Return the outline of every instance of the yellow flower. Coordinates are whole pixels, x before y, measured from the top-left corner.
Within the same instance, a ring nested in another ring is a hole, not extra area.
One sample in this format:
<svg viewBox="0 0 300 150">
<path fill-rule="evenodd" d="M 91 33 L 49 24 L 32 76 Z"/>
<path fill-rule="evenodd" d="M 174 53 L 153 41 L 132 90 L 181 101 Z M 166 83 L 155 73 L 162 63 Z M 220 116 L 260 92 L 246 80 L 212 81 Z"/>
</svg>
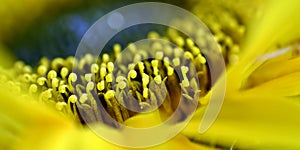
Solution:
<svg viewBox="0 0 300 150">
<path fill-rule="evenodd" d="M 299 93 L 300 89 L 299 82 L 299 45 L 292 45 L 293 41 L 298 41 L 300 31 L 298 27 L 299 21 L 299 11 L 300 3 L 293 1 L 269 2 L 261 18 L 255 20 L 249 25 L 246 37 L 242 46 L 243 53 L 240 57 L 240 62 L 228 69 L 227 74 L 227 85 L 225 99 L 222 109 L 217 119 L 205 134 L 195 134 L 198 128 L 199 119 L 203 115 L 204 109 L 199 109 L 193 120 L 183 133 L 188 136 L 196 140 L 205 141 L 211 143 L 235 148 L 250 149 L 299 149 L 300 146 L 299 141 L 300 126 L 299 111 Z M 275 46 L 284 47 L 290 45 L 285 49 L 274 51 Z"/>
<path fill-rule="evenodd" d="M 222 109 L 216 121 L 204 134 L 199 134 L 199 124 L 205 111 L 205 106 L 199 107 L 188 125 L 183 132 L 167 142 L 149 149 L 162 149 L 166 148 L 173 149 L 204 149 L 208 147 L 193 143 L 188 138 L 198 142 L 217 146 L 247 149 L 284 148 L 295 149 L 300 148 L 299 139 L 300 132 L 298 115 L 300 111 L 298 102 L 300 90 L 299 86 L 299 70 L 296 66 L 300 63 L 299 57 L 292 49 L 283 55 L 278 56 L 280 51 L 273 51 L 272 55 L 263 55 L 275 45 L 288 46 L 299 37 L 300 29 L 296 27 L 300 22 L 298 17 L 300 5 L 291 0 L 277 2 L 271 2 L 267 5 L 263 17 L 250 24 L 245 39 L 242 44 L 242 53 L 237 64 L 230 65 L 226 75 L 227 83 L 225 99 Z M 0 80 L 1 84 L 0 89 L 0 149 L 102 149 L 125 149 L 125 148 L 114 145 L 98 137 L 86 127 L 78 126 L 74 121 L 80 121 L 80 117 L 68 112 L 72 109 L 62 109 L 66 104 L 50 100 L 53 96 L 46 92 L 42 93 L 40 99 L 33 96 L 38 90 L 34 84 L 29 85 L 29 95 L 18 95 L 18 91 L 22 90 L 22 84 L 11 82 L 3 83 L 15 73 L 2 70 Z M 124 124 L 135 127 L 148 127 L 161 122 L 158 112 L 154 111 L 153 113 L 133 115 L 130 119 L 124 120 Z M 48 84 L 56 88 L 56 72 L 51 70 L 45 79 L 41 78 L 37 83 L 41 85 Z M 31 80 L 35 76 L 30 74 L 33 70 L 29 67 L 17 62 L 16 68 L 24 70 L 17 70 L 25 74 L 20 80 Z M 60 115 L 54 110 L 39 103 L 36 99 L 49 100 L 48 106 L 52 104 L 68 116 Z M 37 70 L 37 74 L 46 75 L 42 64 Z M 87 98 L 81 97 L 75 100 L 85 102 Z M 57 59 L 57 63 L 51 64 L 53 68 L 60 65 Z M 217 89 L 220 83 L 216 83 L 211 89 Z M 209 93 L 202 99 L 210 99 Z M 61 78 L 64 78 L 64 72 L 60 72 Z M 69 80 L 73 80 L 75 76 L 70 75 Z M 106 128 L 112 132 L 117 132 L 108 127 Z M 69 85 L 70 91 L 75 90 Z M 17 94 L 10 94 L 11 90 Z M 103 89 L 100 83 L 98 88 Z M 116 115 L 116 119 L 122 120 Z M 105 76 L 106 81 L 110 78 Z M 104 62 L 107 56 L 103 57 Z M 86 80 L 90 80 L 87 75 Z M 47 78 L 51 80 L 47 82 Z M 119 110 L 111 110 L 115 112 Z"/>
</svg>

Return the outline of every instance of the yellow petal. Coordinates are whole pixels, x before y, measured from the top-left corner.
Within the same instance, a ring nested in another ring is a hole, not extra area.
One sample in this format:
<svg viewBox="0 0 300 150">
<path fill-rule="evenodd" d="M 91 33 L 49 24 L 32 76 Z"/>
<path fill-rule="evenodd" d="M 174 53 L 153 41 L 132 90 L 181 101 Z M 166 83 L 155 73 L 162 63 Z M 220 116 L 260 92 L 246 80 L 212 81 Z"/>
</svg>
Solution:
<svg viewBox="0 0 300 150">
<path fill-rule="evenodd" d="M 282 97 L 287 96 L 299 96 L 300 94 L 300 71 L 298 72 L 293 73 L 280 77 L 279 77 L 264 83 L 260 85 L 255 86 L 253 89 L 249 89 L 249 91 L 263 91 L 266 92 L 261 94 L 266 94 L 280 96 Z"/>
<path fill-rule="evenodd" d="M 300 105 L 294 101 L 276 96 L 266 96 L 263 91 L 255 91 L 249 91 L 242 93 L 231 93 L 230 97 L 226 97 L 221 111 L 217 119 L 211 127 L 203 134 L 196 134 L 196 132 L 199 128 L 199 124 L 205 110 L 205 108 L 199 109 L 194 117 L 183 133 L 193 139 L 204 142 L 224 146 L 242 149 L 300 149 L 300 127 L 300 121 L 299 117 L 300 111 Z"/>
<path fill-rule="evenodd" d="M 164 143 L 153 147 L 148 148 L 146 149 L 152 150 L 156 150 L 169 149 L 176 150 L 189 149 L 193 150 L 200 149 L 202 150 L 207 149 L 213 149 L 202 145 L 193 143 L 186 137 L 180 134 L 178 135 L 177 135 L 170 140 Z M 133 127 L 138 128 L 152 127 L 151 126 L 157 125 L 162 122 L 161 121 L 159 117 L 160 116 L 158 112 L 159 111 L 153 111 L 153 112 L 145 114 L 141 114 L 131 118 L 125 121 L 125 125 Z"/>
<path fill-rule="evenodd" d="M 300 28 L 298 27 L 300 23 L 300 3 L 296 1 L 292 0 L 288 0 L 284 1 L 270 1 L 266 7 L 261 18 L 257 18 L 253 20 L 248 29 L 244 43 L 242 46 L 242 50 L 244 53 L 242 54 L 240 62 L 229 71 L 229 80 L 231 83 L 230 88 L 235 90 L 239 88 L 242 82 L 231 82 L 232 81 L 242 81 L 242 78 L 247 77 L 258 65 L 252 66 L 254 61 L 269 49 L 277 45 L 283 45 L 287 44 L 300 37 Z"/>
<path fill-rule="evenodd" d="M 288 75 L 300 71 L 300 57 L 291 56 L 286 58 L 277 58 L 283 56 L 279 56 L 268 60 L 261 65 L 255 70 L 251 73 L 247 80 L 246 86 L 245 84 L 244 87 L 252 87 L 269 81 L 274 79 Z M 280 85 L 276 87 L 280 87 L 285 85 Z M 298 79 L 294 79 L 295 81 Z"/>
<path fill-rule="evenodd" d="M 12 95 L 1 86 L 0 95 L 0 149 L 14 149 L 18 150 L 22 149 L 24 150 L 39 149 L 44 150 L 53 149 L 57 150 L 70 149 L 117 149 L 120 148 L 107 142 L 97 136 L 88 129 L 82 129 L 77 126 L 70 120 L 60 115 L 53 110 L 41 104 L 32 102 L 30 97 L 25 98 L 21 96 Z"/>
</svg>

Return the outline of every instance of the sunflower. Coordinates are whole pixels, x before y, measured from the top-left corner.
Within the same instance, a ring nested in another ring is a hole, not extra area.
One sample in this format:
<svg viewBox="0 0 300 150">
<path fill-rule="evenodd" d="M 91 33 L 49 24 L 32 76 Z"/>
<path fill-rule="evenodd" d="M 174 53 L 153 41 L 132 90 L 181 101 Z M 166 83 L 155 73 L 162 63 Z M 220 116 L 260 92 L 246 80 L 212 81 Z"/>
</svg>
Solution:
<svg viewBox="0 0 300 150">
<path fill-rule="evenodd" d="M 299 70 L 297 66 L 300 62 L 298 40 L 300 32 L 298 28 L 299 21 L 298 17 L 300 5 L 291 0 L 266 3 L 261 11 L 263 15 L 254 18 L 252 22 L 237 22 L 232 12 L 225 9 L 221 11 L 218 5 L 215 9 L 223 13 L 227 21 L 215 22 L 223 18 L 214 16 L 204 19 L 213 33 L 222 51 L 228 68 L 226 74 L 220 76 L 220 80 L 226 78 L 227 83 L 224 103 L 217 119 L 207 131 L 199 134 L 199 124 L 203 118 L 212 92 L 217 92 L 221 83 L 210 84 L 207 62 L 200 49 L 191 40 L 180 33 L 170 29 L 164 37 L 153 31 L 148 34 L 149 40 L 161 37 L 178 44 L 183 50 L 170 47 L 153 42 L 152 49 L 156 51 L 154 60 L 140 61 L 144 54 L 138 54 L 134 44 L 129 44 L 128 47 L 138 65 L 121 66 L 130 58 L 123 58 L 117 61 L 120 72 L 114 77 L 113 71 L 116 66 L 112 63 L 120 53 L 121 47 L 118 43 L 113 46 L 114 54 L 103 54 L 101 59 L 88 55 L 78 61 L 73 57 L 52 59 L 42 58 L 35 69 L 19 60 L 12 69 L 0 69 L 1 95 L 0 114 L 1 118 L 0 131 L 0 145 L 2 149 L 102 149 L 127 149 L 108 142 L 96 135 L 87 127 L 86 123 L 90 124 L 105 123 L 102 127 L 111 132 L 122 132 L 116 123 L 110 122 L 107 118 L 112 117 L 119 123 L 138 128 L 149 127 L 160 123 L 170 116 L 178 106 L 178 98 L 182 89 L 185 103 L 192 103 L 197 100 L 200 104 L 188 125 L 180 134 L 165 143 L 148 148 L 151 149 L 162 149 L 166 148 L 179 149 L 187 148 L 194 149 L 234 148 L 243 149 L 267 149 L 282 148 L 299 149 L 300 120 L 298 116 L 300 110 L 298 101 L 299 97 Z M 147 113 L 138 114 L 125 108 L 116 102 L 116 96 L 122 95 L 127 106 L 137 107 L 135 109 L 148 110 L 160 103 L 162 93 L 158 90 L 151 90 L 149 87 L 152 80 L 154 87 L 166 84 L 165 94 L 166 98 L 158 110 Z M 179 124 L 189 115 L 183 113 L 175 120 L 175 124 Z M 99 98 L 108 115 L 103 115 L 102 109 L 95 99 Z M 179 81 L 173 70 L 178 70 L 183 77 L 183 81 Z M 201 36 L 201 31 L 195 30 L 195 37 L 199 33 L 204 45 L 206 38 Z M 85 73 L 81 75 L 71 72 L 74 66 L 77 71 Z M 190 69 L 189 60 L 196 66 L 194 70 Z M 190 75 L 196 72 L 199 82 Z M 117 88 L 112 88 L 114 79 L 117 83 Z M 199 83 L 204 86 L 197 88 Z M 79 110 L 83 112 L 85 120 Z M 204 17 L 199 13 L 199 18 Z M 180 68 L 179 64 L 184 64 Z"/>
</svg>

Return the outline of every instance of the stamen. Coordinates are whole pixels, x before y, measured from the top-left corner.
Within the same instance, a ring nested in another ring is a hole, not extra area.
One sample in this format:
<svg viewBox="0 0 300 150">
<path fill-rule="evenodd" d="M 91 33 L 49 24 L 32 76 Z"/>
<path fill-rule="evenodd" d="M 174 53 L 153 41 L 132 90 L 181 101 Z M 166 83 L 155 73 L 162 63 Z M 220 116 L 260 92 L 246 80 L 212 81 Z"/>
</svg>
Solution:
<svg viewBox="0 0 300 150">
<path fill-rule="evenodd" d="M 56 109 L 59 111 L 61 111 L 68 105 L 64 102 L 57 102 L 56 105 Z"/>
<path fill-rule="evenodd" d="M 137 72 L 134 70 L 130 70 L 128 74 L 128 78 L 131 79 L 129 78 L 134 79 L 137 77 Z"/>
<path fill-rule="evenodd" d="M 40 79 L 39 77 L 37 81 L 38 85 L 42 86 L 47 82 L 49 81 L 44 77 L 40 77 Z"/>
<path fill-rule="evenodd" d="M 168 77 L 169 76 L 173 75 L 174 71 L 174 68 L 173 68 L 169 66 L 168 65 L 167 72 Z"/>
<path fill-rule="evenodd" d="M 186 44 L 189 48 L 193 48 L 194 47 L 194 43 L 192 39 L 188 38 L 186 40 Z"/>
<path fill-rule="evenodd" d="M 158 75 L 158 60 L 152 60 L 151 62 L 153 69 L 153 71 L 154 75 Z"/>
<path fill-rule="evenodd" d="M 48 72 L 47 78 L 51 80 L 52 79 L 57 77 L 57 75 L 56 71 L 52 70 Z"/>
<path fill-rule="evenodd" d="M 142 76 L 143 91 L 143 97 L 147 99 L 148 98 L 149 88 L 148 90 L 147 86 L 149 83 L 149 76 L 147 74 L 143 73 Z"/>
<path fill-rule="evenodd" d="M 154 79 L 154 80 L 157 84 L 161 84 L 162 80 L 161 75 L 156 75 Z"/>
<path fill-rule="evenodd" d="M 108 62 L 107 67 L 108 72 L 111 73 L 112 73 L 114 69 L 114 65 L 113 62 Z"/>
<path fill-rule="evenodd" d="M 175 39 L 175 43 L 180 47 L 183 47 L 185 43 L 183 38 L 181 36 L 177 36 Z"/>
<path fill-rule="evenodd" d="M 89 73 L 88 73 L 84 75 L 86 81 L 88 82 L 92 81 L 93 74 Z"/>
<path fill-rule="evenodd" d="M 189 67 L 183 66 L 182 65 L 181 70 L 183 78 L 182 83 L 183 87 L 188 87 L 189 85 L 189 81 L 187 77 L 187 73 L 189 69 L 187 68 Z"/>
<path fill-rule="evenodd" d="M 147 37 L 149 38 L 147 39 L 159 39 L 159 37 L 160 37 L 158 33 L 153 31 L 151 31 L 149 32 Z"/>
<path fill-rule="evenodd" d="M 109 62 L 110 58 L 110 56 L 106 53 L 104 53 L 102 57 L 103 62 L 105 63 Z"/>
<path fill-rule="evenodd" d="M 66 67 L 63 67 L 61 70 L 60 74 L 61 74 L 62 79 L 66 79 L 67 75 L 68 75 L 69 71 Z"/>
<path fill-rule="evenodd" d="M 118 58 L 121 52 L 121 45 L 119 44 L 114 44 L 113 48 L 114 52 L 116 58 Z"/>
<path fill-rule="evenodd" d="M 83 93 L 80 97 L 79 101 L 82 105 L 83 104 L 88 100 L 88 95 L 85 93 Z"/>
<path fill-rule="evenodd" d="M 108 73 L 110 74 L 107 74 L 105 78 L 106 82 L 110 83 L 114 80 L 113 79 L 112 73 Z"/>
<path fill-rule="evenodd" d="M 97 88 L 99 91 L 103 91 L 105 88 L 105 83 L 102 79 L 98 84 L 97 82 Z"/>
<path fill-rule="evenodd" d="M 179 58 L 175 58 L 171 61 L 173 61 L 173 64 L 175 67 L 180 66 L 180 59 Z"/>
<path fill-rule="evenodd" d="M 46 66 L 42 65 L 40 65 L 37 70 L 37 73 L 41 76 L 45 75 L 46 74 L 48 69 L 47 68 Z"/>
<path fill-rule="evenodd" d="M 103 80 L 104 80 L 104 79 L 107 74 L 106 68 L 102 66 L 101 65 L 100 74 L 100 79 Z"/>
<path fill-rule="evenodd" d="M 98 64 L 92 64 L 91 67 L 91 72 L 94 74 L 98 73 L 99 69 L 99 68 Z"/>
<path fill-rule="evenodd" d="M 162 50 L 162 46 L 160 42 L 155 42 L 153 43 L 151 48 L 153 49 L 151 50 L 157 51 Z"/>
<path fill-rule="evenodd" d="M 136 45 L 133 43 L 129 43 L 128 45 L 128 49 L 129 49 L 131 53 L 135 54 L 137 50 Z"/>
<path fill-rule="evenodd" d="M 201 52 L 199 48 L 195 46 L 194 45 L 191 49 L 192 52 L 194 56 L 196 56 L 200 54 Z"/>
<path fill-rule="evenodd" d="M 68 84 L 69 90 L 73 93 L 74 92 L 73 83 L 77 81 L 77 75 L 74 73 L 70 73 L 69 77 L 68 78 Z"/>
</svg>

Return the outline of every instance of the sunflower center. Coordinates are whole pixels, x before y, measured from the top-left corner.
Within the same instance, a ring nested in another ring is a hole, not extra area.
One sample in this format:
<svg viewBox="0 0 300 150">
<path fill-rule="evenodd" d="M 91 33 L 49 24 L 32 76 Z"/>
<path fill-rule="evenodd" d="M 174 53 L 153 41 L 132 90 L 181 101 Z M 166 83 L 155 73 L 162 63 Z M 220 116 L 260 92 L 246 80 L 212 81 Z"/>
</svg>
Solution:
<svg viewBox="0 0 300 150">
<path fill-rule="evenodd" d="M 12 91 L 19 91 L 24 90 L 28 91 L 28 95 L 38 97 L 39 101 L 51 106 L 66 115 L 83 124 L 101 122 L 114 127 L 118 127 L 118 122 L 122 123 L 129 118 L 138 114 L 152 111 L 158 109 L 164 118 L 169 118 L 178 108 L 180 113 L 176 115 L 176 121 L 184 120 L 190 113 L 188 106 L 199 102 L 199 97 L 203 96 L 211 89 L 211 84 L 209 70 L 206 57 L 202 52 L 202 47 L 209 49 L 210 45 L 203 30 L 199 29 L 192 30 L 194 37 L 200 45 L 196 45 L 193 40 L 180 33 L 173 29 L 168 29 L 166 36 L 161 36 L 155 32 L 149 32 L 148 39 L 155 41 L 148 43 L 151 51 L 141 51 L 137 45 L 133 43 L 127 45 L 128 52 L 124 55 L 120 44 L 115 44 L 112 49 L 113 53 L 109 54 L 105 53 L 99 58 L 89 54 L 79 59 L 72 57 L 64 58 L 56 58 L 51 61 L 46 58 L 42 58 L 37 67 L 33 69 L 29 66 L 21 62 L 16 62 L 13 70 L 5 74 L 0 76 L 0 81 L 8 83 Z M 219 44 L 221 51 L 225 58 L 226 64 L 233 64 L 238 60 L 236 55 L 239 51 L 239 47 L 227 36 L 218 28 L 212 28 L 214 37 Z M 154 39 L 163 39 L 176 44 L 175 46 L 158 42 Z M 191 25 L 185 24 L 186 28 L 191 28 Z M 200 100 L 200 105 L 206 104 Z M 211 24 L 212 27 L 216 26 L 216 24 Z"/>
</svg>

